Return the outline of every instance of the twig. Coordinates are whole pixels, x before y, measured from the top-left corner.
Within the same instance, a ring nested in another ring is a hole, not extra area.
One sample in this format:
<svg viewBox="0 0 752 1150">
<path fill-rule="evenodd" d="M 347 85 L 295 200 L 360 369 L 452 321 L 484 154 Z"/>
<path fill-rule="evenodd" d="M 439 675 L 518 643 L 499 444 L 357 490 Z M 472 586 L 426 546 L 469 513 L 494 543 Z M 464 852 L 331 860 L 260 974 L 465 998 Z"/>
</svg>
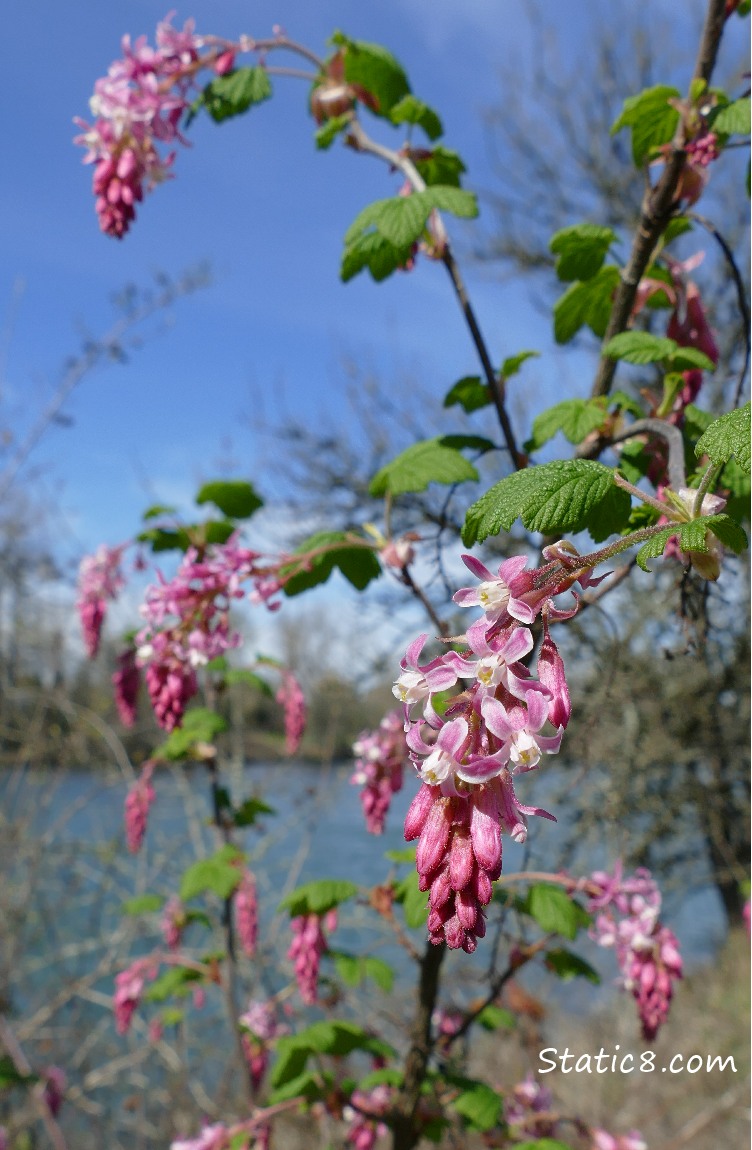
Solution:
<svg viewBox="0 0 752 1150">
<path fill-rule="evenodd" d="M 22 1049 L 5 1017 L 0 1014 L 0 1040 L 3 1044 L 13 1064 L 20 1075 L 27 1076 L 32 1075 L 32 1069 Z M 49 1106 L 41 1093 L 34 1091 L 34 1101 L 46 1131 L 55 1150 L 67 1150 L 67 1144 L 64 1134 L 55 1119 Z"/>
</svg>

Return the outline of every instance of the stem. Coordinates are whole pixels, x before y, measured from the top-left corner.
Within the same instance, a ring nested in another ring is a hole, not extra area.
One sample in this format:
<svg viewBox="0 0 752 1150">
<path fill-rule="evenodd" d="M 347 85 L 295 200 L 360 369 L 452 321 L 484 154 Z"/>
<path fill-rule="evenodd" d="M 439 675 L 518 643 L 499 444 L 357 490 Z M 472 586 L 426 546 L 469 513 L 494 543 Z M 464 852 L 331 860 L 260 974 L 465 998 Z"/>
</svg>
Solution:
<svg viewBox="0 0 752 1150">
<path fill-rule="evenodd" d="M 413 1150 L 420 1138 L 415 1122 L 415 1114 L 431 1051 L 431 1017 L 436 1005 L 438 994 L 440 968 L 446 953 L 446 944 L 435 944 L 428 942 L 421 964 L 417 1006 L 412 1026 L 410 1047 L 405 1059 L 404 1070 L 404 1081 L 391 1116 L 391 1124 L 393 1132 L 393 1150 Z"/>
<path fill-rule="evenodd" d="M 616 335 L 629 328 L 638 285 L 651 261 L 662 234 L 675 211 L 677 205 L 676 196 L 686 159 L 684 145 L 686 141 L 684 123 L 680 120 L 677 132 L 668 152 L 663 171 L 656 185 L 648 188 L 643 199 L 639 223 L 628 262 L 621 275 L 603 342 L 603 347 Z M 709 0 L 704 26 L 693 79 L 709 82 L 715 63 L 725 20 L 725 0 Z M 591 393 L 594 397 L 608 394 L 614 377 L 617 361 L 602 355 Z"/>
<path fill-rule="evenodd" d="M 655 497 L 645 492 L 629 482 L 617 472 L 614 475 L 614 481 L 617 486 L 638 498 L 641 501 L 651 506 L 662 514 L 668 518 L 676 518 L 676 514 L 673 508 L 667 503 L 663 503 Z"/>
<path fill-rule="evenodd" d="M 448 632 L 448 625 L 445 621 L 441 619 L 436 610 L 421 587 L 415 582 L 407 566 L 401 569 L 399 578 L 403 584 L 407 587 L 423 606 L 431 621 L 441 635 L 446 636 Z"/>
<path fill-rule="evenodd" d="M 0 1014 L 0 1041 L 5 1048 L 14 1067 L 20 1075 L 27 1076 L 32 1074 L 32 1069 L 18 1040 L 4 1016 Z M 52 1145 L 56 1150 L 68 1150 L 65 1137 L 42 1094 L 34 1089 L 33 1094 L 35 1104 L 41 1120 L 46 1130 Z"/>
<path fill-rule="evenodd" d="M 704 498 L 708 491 L 714 486 L 717 479 L 723 469 L 724 464 L 710 464 L 703 475 L 696 494 L 692 509 L 692 518 L 697 518 L 701 516 L 701 511 Z"/>
<path fill-rule="evenodd" d="M 647 433 L 661 437 L 666 441 L 668 448 L 667 469 L 670 485 L 676 491 L 686 486 L 686 479 L 684 463 L 684 445 L 681 431 L 666 420 L 655 418 L 644 418 L 635 421 L 622 431 L 608 438 L 607 444 L 612 445 L 629 439 L 638 434 Z M 639 497 L 643 498 L 642 492 Z"/>
</svg>

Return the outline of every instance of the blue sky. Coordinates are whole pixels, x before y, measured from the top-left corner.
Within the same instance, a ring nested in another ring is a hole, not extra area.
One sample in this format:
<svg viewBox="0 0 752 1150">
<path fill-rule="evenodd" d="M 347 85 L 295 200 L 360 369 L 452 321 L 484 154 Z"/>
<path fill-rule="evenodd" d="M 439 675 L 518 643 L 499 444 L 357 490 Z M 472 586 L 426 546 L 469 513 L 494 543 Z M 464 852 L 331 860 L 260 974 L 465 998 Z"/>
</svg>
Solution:
<svg viewBox="0 0 752 1150">
<path fill-rule="evenodd" d="M 363 205 L 396 190 L 399 182 L 375 161 L 335 147 L 325 154 L 315 152 L 304 83 L 278 80 L 274 101 L 220 127 L 198 121 L 191 131 L 192 149 L 180 149 L 173 180 L 147 198 L 131 234 L 119 243 L 98 233 L 88 170 L 72 143 L 74 115 L 86 116 L 93 82 L 117 55 L 122 33 L 152 35 L 166 5 L 146 0 L 110 5 L 94 0 L 65 4 L 29 0 L 6 13 L 5 36 L 15 50 L 5 60 L 4 158 L 0 188 L 0 315 L 7 332 L 2 395 L 21 429 L 55 386 L 62 361 L 77 349 L 82 328 L 101 335 L 115 318 L 109 298 L 129 282 L 146 286 L 157 270 L 174 276 L 206 259 L 212 264 L 213 285 L 174 307 L 171 328 L 147 342 L 127 366 L 104 369 L 83 382 L 66 408 L 73 426 L 51 430 L 34 459 L 45 466 L 36 490 L 56 493 L 60 544 L 72 557 L 102 541 L 116 542 L 132 533 L 146 503 L 183 497 L 216 470 L 216 461 L 228 439 L 242 472 L 264 490 L 266 477 L 254 471 L 254 440 L 239 418 L 261 401 L 268 404 L 283 381 L 290 402 L 313 419 L 322 404 L 337 413 L 336 362 L 342 348 L 367 355 L 377 365 L 410 364 L 441 397 L 455 378 L 478 369 L 442 267 L 427 263 L 380 286 L 364 276 L 345 286 L 337 278 L 342 233 Z M 510 53 L 527 58 L 536 48 L 529 6 L 488 0 L 388 0 L 368 5 L 347 0 L 261 0 L 254 4 L 199 0 L 177 11 L 176 24 L 194 15 L 199 33 L 268 35 L 275 21 L 320 52 L 333 28 L 389 46 L 406 67 L 414 91 L 443 115 L 447 145 L 459 148 L 469 165 L 468 187 L 487 187 L 491 175 L 479 116 L 497 97 L 497 73 Z M 530 346 L 552 353 L 539 369 L 544 379 L 560 369 L 549 329 L 519 285 L 496 283 L 475 267 L 465 269 L 496 360 Z M 595 11 L 607 18 L 612 6 L 574 0 L 541 8 L 567 45 L 581 49 Z M 401 136 L 377 125 L 373 132 L 396 146 Z M 646 21 L 672 7 L 664 0 L 650 6 Z M 25 287 L 15 309 L 11 303 L 19 280 Z"/>
</svg>

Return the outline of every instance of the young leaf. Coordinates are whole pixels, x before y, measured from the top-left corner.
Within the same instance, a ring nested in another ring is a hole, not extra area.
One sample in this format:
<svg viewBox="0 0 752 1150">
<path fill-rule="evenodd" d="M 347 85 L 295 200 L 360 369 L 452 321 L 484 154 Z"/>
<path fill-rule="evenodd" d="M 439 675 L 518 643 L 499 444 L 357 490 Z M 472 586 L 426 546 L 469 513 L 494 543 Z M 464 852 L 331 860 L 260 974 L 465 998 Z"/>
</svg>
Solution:
<svg viewBox="0 0 752 1150">
<path fill-rule="evenodd" d="M 122 905 L 121 912 L 127 915 L 138 915 L 160 911 L 165 901 L 163 896 L 152 894 L 144 894 L 125 901 Z"/>
<path fill-rule="evenodd" d="M 502 362 L 500 373 L 503 378 L 507 380 L 519 372 L 522 365 L 531 358 L 535 358 L 539 357 L 540 353 L 532 350 L 526 350 L 507 358 Z"/>
<path fill-rule="evenodd" d="M 743 407 L 727 413 L 711 423 L 699 440 L 695 448 L 695 453 L 698 458 L 706 454 L 714 464 L 725 463 L 733 456 L 746 474 L 750 474 L 750 402 Z"/>
<path fill-rule="evenodd" d="M 394 971 L 386 962 L 374 956 L 359 956 L 340 951 L 329 951 L 334 960 L 336 970 L 340 977 L 347 985 L 354 987 L 360 985 L 366 978 L 370 978 L 379 988 L 388 993 L 392 988 L 394 980 Z"/>
<path fill-rule="evenodd" d="M 279 909 L 287 909 L 292 917 L 309 914 L 322 915 L 358 894 L 358 887 L 353 883 L 346 880 L 336 880 L 330 879 L 310 882 L 289 893 L 279 904 Z"/>
<path fill-rule="evenodd" d="M 177 508 L 171 505 L 156 504 L 151 506 L 143 513 L 142 518 L 145 521 L 165 515 L 172 515 L 177 513 Z"/>
<path fill-rule="evenodd" d="M 370 482 L 369 493 L 373 496 L 381 496 L 388 492 L 393 495 L 424 491 L 431 482 L 449 485 L 479 478 L 477 470 L 461 453 L 457 448 L 447 444 L 448 437 L 437 437 L 414 444 L 379 470 Z"/>
<path fill-rule="evenodd" d="M 550 933 L 557 933 L 571 940 L 575 938 L 579 929 L 590 922 L 590 916 L 560 887 L 546 883 L 537 883 L 529 888 L 526 903 L 527 913 L 534 918 L 543 931 Z"/>
<path fill-rule="evenodd" d="M 368 269 L 375 282 L 381 282 L 399 268 L 405 268 L 412 255 L 412 244 L 396 247 L 376 231 L 372 231 L 357 237 L 346 246 L 343 253 L 340 270 L 340 276 L 343 282 L 347 282 L 364 269 Z"/>
<path fill-rule="evenodd" d="M 465 1119 L 469 1128 L 478 1131 L 488 1131 L 497 1125 L 501 1116 L 503 1103 L 502 1097 L 484 1082 L 448 1074 L 447 1079 L 450 1084 L 460 1086 L 462 1090 L 451 1103 L 452 1108 Z"/>
<path fill-rule="evenodd" d="M 250 107 L 272 97 L 272 86 L 266 69 L 261 67 L 247 67 L 234 70 L 223 75 L 215 77 L 204 89 L 191 108 L 191 119 L 203 106 L 215 122 L 220 122 L 247 111 Z"/>
<path fill-rule="evenodd" d="M 12 1058 L 3 1054 L 0 1058 L 0 1089 L 22 1086 L 32 1087 L 39 1080 L 38 1076 L 30 1073 L 28 1074 L 18 1070 Z"/>
<path fill-rule="evenodd" d="M 659 337 L 647 332 L 639 331 L 626 331 L 613 337 L 603 348 L 603 354 L 614 359 L 624 360 L 629 363 L 642 365 L 669 359 L 677 350 L 678 346 L 674 340 L 663 337 Z"/>
<path fill-rule="evenodd" d="M 698 369 L 703 371 L 714 372 L 716 366 L 711 358 L 697 348 L 679 346 L 670 357 L 667 365 L 671 371 L 679 373 L 688 370 Z"/>
<path fill-rule="evenodd" d="M 316 147 L 320 150 L 327 150 L 341 133 L 346 130 L 348 126 L 352 121 L 352 115 L 350 111 L 341 115 L 333 117 L 328 120 L 316 131 L 315 136 Z"/>
<path fill-rule="evenodd" d="M 303 1097 L 310 1103 L 324 1097 L 332 1075 L 323 1074 L 317 1070 L 315 1071 L 306 1071 L 288 1081 L 282 1086 L 272 1091 L 268 1100 L 269 1105 L 278 1105 L 293 1098 Z M 243 1137 L 247 1140 L 241 1144 L 243 1148 L 247 1147 L 249 1134 Z"/>
<path fill-rule="evenodd" d="M 395 900 L 402 904 L 405 922 L 408 927 L 419 928 L 425 924 L 427 917 L 427 905 L 428 897 L 426 893 L 419 890 L 417 872 L 412 871 L 395 887 Z"/>
<path fill-rule="evenodd" d="M 492 403 L 489 387 L 481 381 L 480 376 L 466 376 L 456 382 L 445 396 L 443 406 L 447 408 L 456 405 L 460 406 L 469 414 Z"/>
<path fill-rule="evenodd" d="M 619 281 L 619 270 L 611 265 L 606 265 L 587 281 L 573 283 L 554 305 L 554 330 L 555 338 L 558 343 L 567 343 L 584 326 L 589 326 L 596 336 L 603 338 L 611 312 L 613 295 Z"/>
<path fill-rule="evenodd" d="M 626 99 L 621 113 L 611 129 L 612 135 L 624 127 L 630 127 L 632 134 L 632 153 L 635 166 L 640 168 L 649 155 L 651 149 L 672 141 L 679 119 L 679 112 L 674 106 L 668 103 L 669 99 L 680 98 L 681 94 L 677 88 L 661 85 L 657 85 Z"/>
<path fill-rule="evenodd" d="M 583 977 L 597 986 L 601 980 L 597 971 L 588 963 L 579 956 L 565 949 L 547 950 L 545 957 L 545 965 L 563 981 L 568 981 L 576 977 Z"/>
<path fill-rule="evenodd" d="M 585 223 L 561 229 L 550 240 L 550 250 L 557 256 L 556 269 L 558 278 L 563 281 L 588 280 L 600 270 L 610 247 L 618 238 L 611 228 Z"/>
<path fill-rule="evenodd" d="M 201 974 L 197 971 L 183 967 L 175 966 L 168 969 L 153 982 L 144 993 L 144 999 L 151 1002 L 160 1003 L 172 997 L 186 997 L 192 990 L 191 984 L 201 979 Z"/>
<path fill-rule="evenodd" d="M 512 1013 L 504 1008 L 499 1007 L 493 1004 L 488 1004 L 477 1017 L 476 1022 L 486 1030 L 493 1031 L 501 1028 L 509 1030 L 514 1029 L 516 1025 L 516 1018 Z"/>
<path fill-rule="evenodd" d="M 650 539 L 641 547 L 636 556 L 636 561 L 643 571 L 649 571 L 648 560 L 662 555 L 669 540 L 676 535 L 681 550 L 686 553 L 695 552 L 703 554 L 708 552 L 707 530 L 711 532 L 727 547 L 737 554 L 747 547 L 747 536 L 741 527 L 725 513 L 711 516 L 703 516 L 685 523 L 672 524 L 663 529 Z"/>
<path fill-rule="evenodd" d="M 222 848 L 209 858 L 200 860 L 188 867 L 183 876 L 180 888 L 180 898 L 184 903 L 200 894 L 211 891 L 222 899 L 227 899 L 236 889 L 242 878 L 242 872 L 238 864 L 246 857 L 239 849 L 229 844 Z"/>
<path fill-rule="evenodd" d="M 591 400 L 578 399 L 566 400 L 543 412 L 535 418 L 531 437 L 524 445 L 525 451 L 532 452 L 538 449 L 551 439 L 561 430 L 570 443 L 580 444 L 588 434 L 603 424 L 605 417 L 606 399 L 600 398 Z"/>
<path fill-rule="evenodd" d="M 403 123 L 410 123 L 421 127 L 430 140 L 434 141 L 443 134 L 443 127 L 440 119 L 436 112 L 412 94 L 407 94 L 390 111 L 389 119 L 396 125 Z"/>
<path fill-rule="evenodd" d="M 728 135 L 735 134 L 750 135 L 750 96 L 745 96 L 719 108 L 711 118 L 711 124 L 713 131 Z"/>
<path fill-rule="evenodd" d="M 245 481 L 235 480 L 223 480 L 206 483 L 202 486 L 196 497 L 196 503 L 200 505 L 211 502 L 225 515 L 235 519 L 248 518 L 263 505 L 263 501 L 258 495 L 251 484 Z"/>
<path fill-rule="evenodd" d="M 329 548 L 309 560 L 305 569 L 298 572 L 287 580 L 283 588 L 285 595 L 292 597 L 327 581 L 335 568 L 358 590 L 362 590 L 374 579 L 381 575 L 381 567 L 375 554 L 371 548 L 353 546 L 343 532 L 320 532 L 308 539 L 297 548 L 297 553 L 305 554 L 325 547 Z"/>
<path fill-rule="evenodd" d="M 182 727 L 175 728 L 164 742 L 153 752 L 155 757 L 176 761 L 190 754 L 196 743 L 211 743 L 219 734 L 227 729 L 227 721 L 219 714 L 207 708 L 197 707 L 184 712 Z"/>
<path fill-rule="evenodd" d="M 427 156 L 417 157 L 414 162 L 419 173 L 428 186 L 443 185 L 459 187 L 461 182 L 461 176 L 467 169 L 460 156 L 456 152 L 439 145 L 432 149 Z"/>
<path fill-rule="evenodd" d="M 341 34 L 335 34 L 333 40 L 344 48 L 344 78 L 348 83 L 362 87 L 375 99 L 377 105 L 376 114 L 387 118 L 395 105 L 410 92 L 410 86 L 403 68 L 391 53 L 381 46 L 361 41 L 351 40 Z"/>
<path fill-rule="evenodd" d="M 501 480 L 469 508 L 462 533 L 463 543 L 470 546 L 502 531 L 508 531 L 518 516 L 528 530 L 546 534 L 595 528 L 600 539 L 606 527 L 609 533 L 617 533 L 628 517 L 631 502 L 626 492 L 615 486 L 613 470 L 595 461 L 587 460 L 570 460 L 529 467 Z"/>
</svg>

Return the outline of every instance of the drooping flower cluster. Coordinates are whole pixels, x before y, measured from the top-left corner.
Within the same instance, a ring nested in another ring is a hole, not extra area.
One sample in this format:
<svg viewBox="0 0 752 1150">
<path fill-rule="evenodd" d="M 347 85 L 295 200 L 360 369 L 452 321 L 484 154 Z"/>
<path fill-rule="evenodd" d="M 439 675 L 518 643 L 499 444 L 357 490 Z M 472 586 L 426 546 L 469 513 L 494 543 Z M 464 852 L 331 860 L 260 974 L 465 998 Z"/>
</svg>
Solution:
<svg viewBox="0 0 752 1150">
<path fill-rule="evenodd" d="M 210 1126 L 206 1125 L 198 1137 L 190 1139 L 181 1139 L 171 1142 L 169 1150 L 225 1150 L 230 1144 L 230 1131 L 224 1124 L 218 1123 Z"/>
<path fill-rule="evenodd" d="M 193 547 L 186 552 L 174 577 L 169 581 L 162 578 L 148 588 L 141 611 L 147 622 L 136 638 L 138 663 L 146 668 L 146 681 L 157 720 L 168 732 L 180 723 L 186 704 L 198 689 L 195 670 L 240 644 L 241 635 L 230 627 L 229 612 L 232 601 L 243 598 L 242 581 L 251 576 L 258 554 L 240 547 L 231 538 L 225 545 L 208 547 L 202 555 Z"/>
<path fill-rule="evenodd" d="M 159 966 L 152 956 L 135 960 L 128 968 L 117 975 L 115 980 L 116 988 L 113 1000 L 113 1006 L 117 1031 L 122 1035 L 128 1031 L 134 1014 L 142 998 L 146 981 L 155 978 Z"/>
<path fill-rule="evenodd" d="M 102 627 L 108 601 L 114 600 L 125 584 L 121 567 L 124 545 L 113 547 L 101 545 L 94 554 L 83 558 L 79 566 L 77 606 L 88 656 L 95 657 L 99 648 Z"/>
<path fill-rule="evenodd" d="M 282 682 L 276 694 L 276 700 L 283 706 L 285 725 L 285 749 L 287 754 L 291 756 L 298 750 L 305 729 L 307 713 L 305 696 L 295 676 L 285 668 L 282 673 Z"/>
<path fill-rule="evenodd" d="M 136 660 L 136 653 L 133 647 L 129 647 L 118 656 L 118 666 L 112 677 L 115 702 L 121 722 L 127 727 L 131 728 L 135 724 L 137 698 L 140 680 L 139 670 Z"/>
<path fill-rule="evenodd" d="M 505 1096 L 504 1113 L 509 1128 L 515 1139 L 533 1140 L 551 1138 L 556 1134 L 556 1117 L 553 1113 L 553 1097 L 550 1090 L 537 1081 L 532 1074 L 528 1074 L 524 1081 L 515 1085 Z"/>
<path fill-rule="evenodd" d="M 555 818 L 547 812 L 518 802 L 513 778 L 537 768 L 543 754 L 557 753 L 571 710 L 562 657 L 548 631 L 549 621 L 571 617 L 578 607 L 561 611 L 550 600 L 579 581 L 585 587 L 592 579 L 568 545 L 559 544 L 545 550 L 548 563 L 538 570 L 525 571 L 527 560 L 519 556 L 503 562 L 496 576 L 471 555 L 462 558 L 480 582 L 477 587 L 460 589 L 453 598 L 462 606 L 480 606 L 484 615 L 467 629 L 467 653 L 450 651 L 421 666 L 419 659 L 426 638 L 422 635 L 409 646 L 393 693 L 404 703 L 408 747 L 422 783 L 405 819 L 405 839 L 418 839 L 416 858 L 421 890 L 430 891 L 428 928 L 431 941 L 472 952 L 486 929 L 483 908 L 491 901 L 493 881 L 500 876 L 502 861 L 502 829 L 521 843 L 527 836 L 527 815 Z M 537 680 L 521 661 L 534 647 L 529 624 L 542 612 L 545 636 L 537 662 Z M 433 703 L 435 696 L 461 680 L 469 685 L 449 702 L 442 717 Z M 549 721 L 555 733 L 541 733 Z"/>
<path fill-rule="evenodd" d="M 237 935 L 244 952 L 248 957 L 253 957 L 256 951 L 258 928 L 258 904 L 255 878 L 251 871 L 246 870 L 237 889 L 234 902 L 235 923 Z"/>
<path fill-rule="evenodd" d="M 362 786 L 360 799 L 366 822 L 367 831 L 372 834 L 382 834 L 392 797 L 401 789 L 403 782 L 403 770 L 408 752 L 401 715 L 395 711 L 386 715 L 375 730 L 363 731 L 353 745 L 353 753 L 355 757 L 355 770 L 350 780 L 352 784 Z"/>
<path fill-rule="evenodd" d="M 617 863 L 613 875 L 598 871 L 591 876 L 589 886 L 599 888 L 599 893 L 591 895 L 587 909 L 596 915 L 590 934 L 601 946 L 614 948 L 625 988 L 631 991 L 636 1000 L 644 1038 L 651 1041 L 667 1018 L 673 991 L 673 982 L 682 976 L 682 961 L 675 934 L 660 922 L 661 895 L 649 871 L 639 867 L 632 876 L 623 877 L 621 862 Z"/>
<path fill-rule="evenodd" d="M 40 1075 L 44 1083 L 43 1098 L 45 1103 L 53 1117 L 57 1116 L 62 1106 L 67 1080 L 65 1072 L 62 1068 L 53 1065 L 45 1068 Z"/>
<path fill-rule="evenodd" d="M 146 833 L 149 810 L 156 798 L 156 794 L 151 781 L 154 767 L 154 763 L 150 760 L 144 764 L 139 777 L 130 789 L 125 801 L 125 820 L 126 838 L 128 849 L 131 853 L 138 853 L 143 842 Z"/>
<path fill-rule="evenodd" d="M 381 1119 L 389 1111 L 394 1095 L 394 1089 L 388 1085 L 380 1084 L 367 1091 L 355 1090 L 351 1097 L 351 1104 L 343 1107 L 343 1118 L 350 1124 L 344 1138 L 357 1150 L 372 1150 L 378 1140 L 386 1136 L 389 1128 Z"/>
<path fill-rule="evenodd" d="M 639 1131 L 633 1130 L 624 1135 L 616 1136 L 601 1128 L 591 1128 L 590 1133 L 592 1140 L 592 1150 L 647 1150 L 647 1144 Z"/>
<path fill-rule="evenodd" d="M 243 1046 L 254 1089 L 258 1089 L 266 1071 L 270 1054 L 270 1043 L 286 1032 L 286 1028 L 277 1022 L 273 1003 L 252 1000 L 249 1004 L 247 1011 L 238 1018 L 243 1031 Z"/>
<path fill-rule="evenodd" d="M 168 949 L 175 951 L 180 947 L 183 933 L 187 924 L 187 917 L 185 908 L 179 897 L 175 896 L 168 900 L 163 909 L 160 924 L 162 934 Z"/>
<path fill-rule="evenodd" d="M 318 999 L 318 979 L 321 956 L 329 949 L 324 927 L 331 934 L 337 927 L 337 913 L 334 909 L 321 916 L 314 913 L 295 917 L 290 921 L 293 937 L 287 956 L 294 964 L 295 975 L 302 1000 L 307 1005 L 313 1005 Z"/>
</svg>

